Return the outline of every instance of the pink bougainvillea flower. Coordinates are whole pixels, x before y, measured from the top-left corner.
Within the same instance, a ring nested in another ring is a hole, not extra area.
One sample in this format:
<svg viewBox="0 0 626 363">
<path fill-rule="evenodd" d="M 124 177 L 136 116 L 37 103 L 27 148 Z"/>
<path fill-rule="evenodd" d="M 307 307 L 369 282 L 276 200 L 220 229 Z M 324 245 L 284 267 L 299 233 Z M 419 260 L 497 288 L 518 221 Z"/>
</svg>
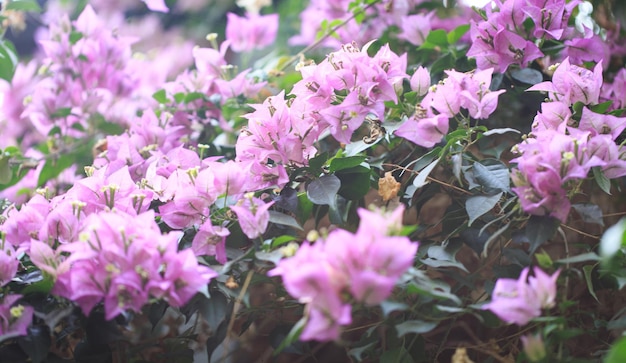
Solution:
<svg viewBox="0 0 626 363">
<path fill-rule="evenodd" d="M 248 13 L 243 18 L 233 13 L 227 13 L 226 39 L 231 42 L 231 47 L 234 52 L 245 52 L 264 48 L 272 44 L 275 40 L 278 29 L 279 19 L 278 14 L 262 15 Z"/>
<path fill-rule="evenodd" d="M 541 309 L 548 309 L 553 307 L 555 303 L 557 288 L 556 284 L 560 271 L 555 272 L 552 276 L 547 274 L 537 267 L 533 268 L 534 276 L 529 277 L 529 268 L 525 267 L 522 271 L 518 279 L 501 278 L 497 280 L 492 295 L 492 301 L 482 307 L 483 309 L 491 311 L 504 321 L 508 323 L 513 323 L 519 325 L 526 325 L 531 319 L 541 316 Z"/>
<path fill-rule="evenodd" d="M 269 222 L 269 208 L 275 203 L 273 202 L 266 203 L 259 199 L 254 197 L 251 194 L 246 196 L 236 205 L 230 207 L 230 209 L 236 213 L 242 230 L 246 236 L 251 239 L 257 238 L 265 232 Z"/>
<path fill-rule="evenodd" d="M 227 260 L 226 249 L 225 245 L 226 237 L 231 233 L 227 228 L 213 225 L 210 220 L 206 220 L 199 228 L 192 242 L 192 249 L 197 256 L 207 255 L 208 256 L 214 256 L 218 262 L 224 264 Z"/>
<path fill-rule="evenodd" d="M 429 148 L 440 142 L 447 133 L 449 128 L 449 121 L 448 116 L 441 114 L 430 117 L 418 119 L 414 117 L 407 120 L 396 130 L 394 134 L 400 137 L 402 137 L 418 145 Z"/>
<path fill-rule="evenodd" d="M 598 63 L 592 71 L 582 67 L 570 64 L 569 58 L 566 58 L 563 62 L 558 65 L 552 77 L 552 81 L 541 82 L 527 89 L 527 91 L 546 91 L 551 99 L 563 102 L 570 106 L 579 101 L 587 105 L 598 103 L 601 88 L 603 83 L 602 70 L 602 62 Z"/>
<path fill-rule="evenodd" d="M 427 68 L 420 66 L 416 70 L 410 79 L 410 84 L 411 90 L 415 91 L 418 96 L 422 96 L 426 94 L 430 86 L 431 79 L 430 74 Z"/>
<path fill-rule="evenodd" d="M 34 309 L 29 306 L 25 306 L 20 304 L 16 304 L 22 295 L 10 294 L 4 296 L 0 305 L 0 336 L 6 338 L 27 335 L 27 328 L 31 325 Z"/>
<path fill-rule="evenodd" d="M 167 13 L 169 10 L 166 4 L 165 5 L 165 0 L 142 0 L 150 10 L 154 11 Z"/>
</svg>

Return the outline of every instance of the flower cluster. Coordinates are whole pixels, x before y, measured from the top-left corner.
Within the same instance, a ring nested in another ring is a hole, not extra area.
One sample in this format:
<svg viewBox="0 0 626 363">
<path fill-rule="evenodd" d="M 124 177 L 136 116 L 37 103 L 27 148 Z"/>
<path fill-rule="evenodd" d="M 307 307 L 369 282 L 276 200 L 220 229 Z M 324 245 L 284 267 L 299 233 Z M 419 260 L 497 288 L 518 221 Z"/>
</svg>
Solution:
<svg viewBox="0 0 626 363">
<path fill-rule="evenodd" d="M 447 78 L 430 88 L 412 118 L 407 119 L 395 132 L 396 135 L 404 138 L 424 147 L 431 147 L 438 143 L 447 134 L 449 127 L 449 119 L 453 117 L 460 112 L 462 108 L 467 110 L 470 116 L 476 119 L 487 119 L 495 110 L 498 103 L 498 96 L 506 90 L 491 91 L 490 87 L 493 68 L 467 73 L 450 70 L 445 71 Z M 419 67 L 411 79 L 412 88 L 420 95 L 424 94 L 426 87 L 430 82 L 430 77 L 427 71 Z"/>
<path fill-rule="evenodd" d="M 104 301 L 105 317 L 109 320 L 126 311 L 138 311 L 153 298 L 166 300 L 171 306 L 181 306 L 206 285 L 217 274 L 207 267 L 198 264 L 195 254 L 189 249 L 177 251 L 179 233 L 161 234 L 151 211 L 132 218 L 122 212 L 103 212 L 88 216 L 82 224 L 79 241 L 61 246 L 61 251 L 70 253 L 67 260 L 72 266 L 58 274 L 53 292 L 77 303 L 87 315 L 98 302 Z M 55 260 L 51 248 L 46 256 L 41 256 L 43 261 Z"/>
<path fill-rule="evenodd" d="M 547 91 L 550 100 L 542 104 L 541 111 L 536 115 L 530 136 L 514 149 L 522 155 L 511 161 L 518 164 L 511 174 L 515 185 L 514 192 L 519 196 L 521 205 L 525 212 L 536 215 L 550 215 L 564 222 L 568 216 L 571 205 L 569 198 L 567 185 L 586 178 L 592 168 L 598 167 L 609 180 L 626 175 L 626 158 L 624 148 L 615 143 L 616 139 L 626 127 L 626 118 L 596 113 L 584 105 L 578 120 L 573 117 L 571 106 L 578 102 L 591 106 L 598 103 L 602 84 L 601 64 L 596 65 L 593 71 L 571 64 L 567 58 L 555 70 L 551 81 L 540 83 L 530 88 L 529 91 Z"/>
<path fill-rule="evenodd" d="M 337 22 L 346 22 L 343 26 L 335 30 L 336 38 L 331 37 L 324 40 L 324 45 L 335 48 L 344 43 L 355 42 L 359 44 L 364 44 L 372 40 L 380 38 L 384 31 L 390 27 L 397 26 L 400 32 L 395 37 L 415 45 L 419 45 L 423 43 L 430 30 L 438 29 L 451 30 L 459 25 L 467 23 L 472 11 L 459 3 L 457 14 L 446 19 L 436 18 L 434 12 L 424 12 L 419 6 L 423 0 L 379 1 L 365 8 L 352 8 L 350 0 L 337 0 L 333 1 L 321 0 L 312 0 L 300 15 L 301 23 L 300 33 L 289 40 L 291 45 L 307 45 L 316 41 L 318 31 L 323 30 L 320 25 L 320 19 L 326 20 L 327 24 L 333 24 Z"/>
<path fill-rule="evenodd" d="M 406 55 L 398 56 L 390 50 L 388 45 L 383 45 L 373 57 L 367 53 L 370 43 L 359 50 L 354 44 L 346 44 L 338 51 L 330 54 L 319 64 L 300 67 L 303 79 L 295 84 L 292 91 L 293 99 L 286 100 L 283 92 L 268 98 L 260 105 L 251 105 L 256 111 L 244 116 L 248 119 L 248 126 L 242 130 L 237 141 L 237 160 L 251 163 L 264 174 L 275 175 L 274 183 L 281 186 L 287 181 L 284 165 L 304 165 L 317 151 L 313 145 L 324 131 L 328 131 L 337 140 L 344 143 L 349 143 L 353 134 L 365 121 L 367 116 L 379 120 L 384 120 L 385 101 L 397 102 L 397 91 L 406 75 Z"/>
<path fill-rule="evenodd" d="M 525 325 L 533 318 L 541 316 L 542 309 L 548 309 L 554 307 L 556 302 L 557 282 L 560 270 L 550 276 L 536 266 L 533 270 L 534 276 L 528 276 L 530 271 L 527 266 L 522 271 L 518 279 L 501 278 L 497 280 L 492 295 L 492 301 L 482 307 L 483 309 L 491 311 L 504 321 L 508 323 L 514 323 L 520 325 Z"/>
<path fill-rule="evenodd" d="M 466 56 L 475 57 L 478 69 L 494 68 L 496 72 L 505 72 L 509 66 L 514 65 L 525 67 L 534 60 L 544 55 L 537 45 L 533 40 L 538 38 L 542 41 L 551 40 L 557 40 L 564 43 L 563 57 L 569 57 L 577 63 L 585 61 L 596 61 L 607 60 L 607 48 L 599 35 L 594 34 L 593 27 L 581 25 L 580 30 L 568 25 L 569 19 L 575 7 L 583 2 L 579 0 L 568 1 L 564 0 L 510 0 L 496 1 L 494 7 L 490 1 L 484 8 L 486 19 L 479 21 L 471 21 L 471 46 Z M 525 23 L 532 21 L 533 26 L 528 31 Z"/>
<path fill-rule="evenodd" d="M 358 211 L 361 221 L 358 229 L 354 234 L 340 229 L 331 231 L 328 236 L 315 242 L 302 245 L 293 257 L 281 260 L 275 269 L 269 272 L 269 276 L 281 276 L 287 291 L 301 302 L 307 304 L 308 314 L 308 322 L 301 336 L 302 340 L 336 340 L 340 335 L 340 326 L 351 324 L 351 301 L 372 305 L 379 304 L 389 296 L 397 280 L 412 264 L 418 245 L 410 241 L 408 237 L 397 236 L 402 226 L 403 207 L 399 207 L 392 213 L 384 213 L 362 209 Z"/>
<path fill-rule="evenodd" d="M 112 122 L 124 123 L 126 118 L 135 114 L 138 106 L 133 99 L 133 92 L 138 86 L 138 79 L 131 70 L 131 38 L 117 36 L 99 19 L 91 6 L 87 6 L 75 22 L 71 23 L 67 17 L 52 26 L 47 40 L 42 40 L 41 44 L 46 56 L 44 63 L 45 76 L 37 83 L 23 115 L 32 123 L 40 134 L 47 135 L 56 125 L 63 135 L 79 136 L 98 120 L 95 116 L 99 114 Z"/>
</svg>

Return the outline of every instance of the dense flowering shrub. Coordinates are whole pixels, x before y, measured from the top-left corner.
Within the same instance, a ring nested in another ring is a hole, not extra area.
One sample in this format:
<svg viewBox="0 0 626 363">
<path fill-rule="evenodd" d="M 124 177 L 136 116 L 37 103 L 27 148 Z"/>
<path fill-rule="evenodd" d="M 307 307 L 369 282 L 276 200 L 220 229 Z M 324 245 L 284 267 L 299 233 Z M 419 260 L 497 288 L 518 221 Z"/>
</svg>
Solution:
<svg viewBox="0 0 626 363">
<path fill-rule="evenodd" d="M 216 4 L 194 0 L 50 2 L 44 10 L 33 0 L 11 0 L 2 2 L 0 52 L 0 355 L 14 361 L 118 361 L 245 362 L 277 355 L 277 359 L 328 360 L 325 350 L 332 345 L 336 361 L 444 361 L 621 362 L 626 342 L 615 338 L 626 330 L 619 298 L 623 298 L 626 224 L 615 219 L 622 214 L 626 158 L 624 147 L 626 83 L 626 42 L 618 13 L 605 3 L 576 0 L 498 0 L 473 8 L 462 2 L 409 0 L 299 1 L 244 0 Z M 24 12 L 43 11 L 35 53 L 18 55 L 4 30 L 24 28 Z M 211 21 L 196 23 L 197 14 Z"/>
</svg>

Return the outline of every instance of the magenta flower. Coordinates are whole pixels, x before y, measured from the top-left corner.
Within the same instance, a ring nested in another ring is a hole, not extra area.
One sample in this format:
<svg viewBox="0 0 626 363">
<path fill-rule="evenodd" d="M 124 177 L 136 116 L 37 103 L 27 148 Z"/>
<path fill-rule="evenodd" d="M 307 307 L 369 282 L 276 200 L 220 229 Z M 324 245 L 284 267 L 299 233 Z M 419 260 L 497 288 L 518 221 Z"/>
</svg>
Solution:
<svg viewBox="0 0 626 363">
<path fill-rule="evenodd" d="M 319 240 L 312 245 L 307 242 L 303 244 L 294 256 L 281 260 L 274 269 L 268 272 L 268 276 L 281 276 L 285 287 L 289 294 L 306 304 L 309 312 L 309 320 L 301 338 L 305 340 L 333 340 L 338 338 L 340 325 L 351 324 L 350 305 L 345 303 L 346 294 L 350 294 L 356 301 L 371 305 L 379 304 L 389 297 L 398 279 L 413 263 L 418 245 L 406 237 L 392 236 L 402 228 L 401 222 L 403 207 L 391 213 L 378 211 L 358 210 L 362 220 L 356 233 L 339 229 L 333 230 L 324 240 Z"/>
<path fill-rule="evenodd" d="M 410 85 L 412 90 L 416 92 L 418 96 L 422 96 L 426 94 L 430 86 L 431 79 L 429 70 L 421 66 L 416 69 L 416 70 L 410 79 Z"/>
<path fill-rule="evenodd" d="M 150 10 L 154 11 L 166 13 L 170 11 L 166 5 L 164 0 L 142 0 Z"/>
<path fill-rule="evenodd" d="M 34 310 L 31 306 L 24 306 L 20 304 L 16 304 L 21 297 L 21 295 L 10 294 L 4 296 L 0 305 L 0 337 L 7 338 L 26 335 L 28 326 L 30 326 Z"/>
<path fill-rule="evenodd" d="M 420 119 L 414 117 L 407 120 L 393 133 L 397 136 L 402 137 L 418 145 L 429 148 L 440 142 L 447 133 L 449 128 L 449 117 L 443 114 L 439 114 L 434 116 Z"/>
<path fill-rule="evenodd" d="M 517 280 L 505 278 L 501 278 L 497 280 L 492 294 L 492 301 L 482 307 L 485 310 L 490 310 L 505 322 L 520 325 L 525 325 L 532 319 L 541 315 L 541 310 L 552 308 L 555 304 L 557 288 L 556 284 L 560 271 L 555 272 L 552 276 L 547 274 L 537 267 L 533 268 L 534 276 L 528 277 L 529 272 L 529 268 L 525 267 Z"/>
<path fill-rule="evenodd" d="M 193 239 L 191 248 L 197 256 L 207 255 L 208 256 L 214 256 L 218 262 L 224 264 L 227 260 L 226 249 L 225 245 L 226 237 L 231 233 L 227 228 L 220 226 L 214 226 L 210 220 L 206 220 L 200 227 Z"/>
<path fill-rule="evenodd" d="M 303 330 L 300 339 L 305 341 L 310 340 L 324 341 L 337 340 L 340 335 L 340 327 L 343 325 L 348 325 L 352 322 L 351 313 L 351 306 L 348 304 L 343 304 L 337 296 L 331 295 L 322 295 L 309 304 L 308 319 L 307 324 Z"/>
<path fill-rule="evenodd" d="M 579 101 L 587 105 L 598 103 L 601 88 L 603 83 L 601 62 L 596 65 L 592 71 L 585 68 L 570 64 L 568 57 L 556 68 L 552 77 L 552 81 L 542 82 L 531 87 L 526 91 L 546 91 L 551 99 L 560 101 L 569 105 L 571 105 Z"/>
<path fill-rule="evenodd" d="M 11 245 L 6 243 L 2 243 L 3 245 L 1 250 L 0 248 L 0 287 L 2 287 L 11 281 L 15 276 L 19 263 L 14 249 Z"/>
<path fill-rule="evenodd" d="M 230 207 L 231 210 L 236 213 L 241 228 L 243 232 L 248 238 L 253 239 L 262 235 L 267 228 L 269 221 L 269 208 L 275 203 L 273 202 L 266 203 L 250 194 L 246 196 L 235 205 Z"/>
<path fill-rule="evenodd" d="M 262 15 L 248 13 L 244 18 L 232 13 L 227 13 L 226 39 L 231 42 L 231 47 L 234 52 L 245 52 L 264 48 L 272 44 L 275 40 L 278 29 L 279 19 L 278 14 Z"/>
</svg>

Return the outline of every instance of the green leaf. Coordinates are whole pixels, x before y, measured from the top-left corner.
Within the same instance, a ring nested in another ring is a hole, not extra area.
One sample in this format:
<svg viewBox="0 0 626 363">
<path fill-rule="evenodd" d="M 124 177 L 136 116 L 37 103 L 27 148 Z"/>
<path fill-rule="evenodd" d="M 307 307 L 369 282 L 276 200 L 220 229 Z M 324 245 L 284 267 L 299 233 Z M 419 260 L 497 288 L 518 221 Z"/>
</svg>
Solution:
<svg viewBox="0 0 626 363">
<path fill-rule="evenodd" d="M 601 238 L 600 243 L 600 256 L 604 259 L 612 258 L 626 243 L 626 218 L 622 218 L 620 221 L 606 230 Z"/>
<path fill-rule="evenodd" d="M 358 361 L 356 362 L 361 362 L 363 359 L 362 355 L 370 348 L 374 346 L 377 343 L 373 342 L 363 346 L 350 349 L 348 352 L 349 355 L 353 357 Z"/>
<path fill-rule="evenodd" d="M 54 178 L 66 169 L 73 165 L 76 160 L 76 156 L 73 154 L 63 154 L 55 160 L 51 159 L 47 160 L 40 173 L 38 180 L 37 186 L 41 187 L 49 180 Z"/>
<path fill-rule="evenodd" d="M 596 105 L 591 106 L 590 109 L 595 113 L 603 114 L 607 112 L 612 104 L 614 102 L 610 100 Z"/>
<path fill-rule="evenodd" d="M 341 182 L 339 178 L 332 174 L 325 175 L 311 182 L 307 188 L 307 195 L 310 201 L 319 205 L 328 205 L 332 207 L 336 207 L 336 196 L 341 186 Z"/>
<path fill-rule="evenodd" d="M 439 163 L 440 159 L 438 158 L 420 171 L 413 181 L 413 185 L 414 185 L 416 189 L 418 189 L 422 187 L 428 183 L 427 178 L 437 165 Z"/>
<path fill-rule="evenodd" d="M 14 0 L 3 6 L 6 10 L 14 10 L 26 12 L 41 12 L 41 8 L 37 2 L 33 0 Z"/>
<path fill-rule="evenodd" d="M 298 194 L 298 199 L 297 216 L 299 220 L 303 223 L 310 217 L 313 209 L 314 205 L 308 198 L 306 193 L 303 192 Z"/>
<path fill-rule="evenodd" d="M 53 118 L 64 118 L 70 115 L 71 115 L 72 109 L 71 107 L 62 107 L 64 108 L 59 108 L 52 113 L 50 117 Z"/>
<path fill-rule="evenodd" d="M 603 213 L 599 206 L 595 204 L 589 203 L 579 203 L 571 205 L 578 213 L 582 218 L 584 222 L 589 223 L 597 224 L 604 227 Z"/>
<path fill-rule="evenodd" d="M 621 363 L 626 362 L 626 337 L 623 337 L 617 341 L 611 348 L 609 352 L 605 358 L 604 357 L 603 363 Z"/>
<path fill-rule="evenodd" d="M 536 216 L 532 215 L 529 219 L 525 229 L 525 236 L 530 244 L 530 252 L 532 253 L 547 240 L 554 236 L 555 233 L 560 224 L 558 220 L 555 218 L 547 216 Z"/>
<path fill-rule="evenodd" d="M 610 195 L 611 184 L 609 179 L 605 175 L 600 167 L 593 167 L 592 170 L 594 178 L 594 179 L 600 188 L 606 193 Z"/>
<path fill-rule="evenodd" d="M 447 34 L 447 42 L 450 44 L 454 44 L 458 42 L 469 30 L 471 25 L 467 24 L 463 24 L 454 29 Z"/>
<path fill-rule="evenodd" d="M 11 42 L 7 40 L 0 40 L 0 78 L 5 80 L 10 83 L 13 77 L 14 72 L 16 66 L 18 62 L 17 53 L 15 50 L 15 48 Z"/>
<path fill-rule="evenodd" d="M 10 157 L 6 155 L 1 155 L 0 158 L 0 184 L 6 184 L 10 182 L 12 178 L 13 175 L 12 170 L 9 164 Z"/>
<path fill-rule="evenodd" d="M 592 265 L 587 265 L 582 267 L 588 291 L 593 296 L 595 300 L 599 302 L 598 298 L 597 298 L 593 284 L 592 277 L 592 273 L 594 266 Z"/>
<path fill-rule="evenodd" d="M 294 236 L 288 235 L 282 235 L 271 240 L 271 246 L 272 248 L 276 248 L 282 245 L 293 241 L 298 239 Z"/>
<path fill-rule="evenodd" d="M 400 346 L 400 347 L 394 349 L 386 350 L 380 357 L 379 362 L 402 363 L 413 363 L 415 362 L 408 351 L 404 347 Z"/>
<path fill-rule="evenodd" d="M 69 36 L 69 40 L 72 45 L 76 44 L 79 40 L 83 38 L 84 34 L 82 32 L 76 31 L 72 31 Z"/>
<path fill-rule="evenodd" d="M 329 153 L 325 152 L 321 154 L 320 154 L 309 160 L 309 169 L 312 173 L 316 174 L 320 173 L 323 165 L 325 165 L 329 157 Z"/>
<path fill-rule="evenodd" d="M 436 29 L 438 30 L 433 30 L 429 32 L 422 47 L 427 48 L 433 48 L 437 46 L 440 47 L 447 47 L 449 43 L 448 42 L 448 35 L 445 30 L 441 29 Z"/>
<path fill-rule="evenodd" d="M 366 156 L 351 156 L 345 157 L 333 158 L 330 162 L 328 170 L 332 173 L 341 170 L 352 168 L 358 166 L 366 160 Z"/>
<path fill-rule="evenodd" d="M 19 337 L 17 341 L 22 350 L 27 353 L 30 359 L 30 362 L 38 363 L 45 362 L 50 348 L 52 344 L 50 331 L 41 326 L 33 325 L 27 328 L 27 335 Z"/>
<path fill-rule="evenodd" d="M 473 175 L 478 183 L 484 188 L 486 193 L 501 192 L 505 192 L 509 191 L 510 183 L 510 173 L 508 167 L 500 161 L 495 159 L 487 159 L 473 164 Z"/>
<path fill-rule="evenodd" d="M 298 339 L 302 332 L 307 322 L 307 317 L 302 317 L 292 328 L 285 338 L 275 350 L 274 349 L 273 355 L 276 356 L 286 348 L 292 344 Z"/>
<path fill-rule="evenodd" d="M 543 82 L 543 75 L 540 71 L 530 68 L 524 68 L 522 69 L 517 69 L 510 71 L 511 77 L 518 81 L 526 84 L 533 85 Z"/>
<path fill-rule="evenodd" d="M 486 213 L 493 209 L 493 208 L 499 201 L 503 194 L 502 192 L 491 196 L 487 195 L 478 195 L 470 197 L 466 200 L 465 207 L 469 218 L 468 227 L 477 219 Z"/>
<path fill-rule="evenodd" d="M 156 91 L 152 96 L 155 100 L 161 104 L 165 104 L 168 103 L 168 99 L 166 93 L 167 92 L 163 89 L 159 89 L 161 90 Z"/>
<path fill-rule="evenodd" d="M 386 300 L 380 303 L 381 309 L 383 312 L 384 317 L 388 317 L 391 312 L 396 311 L 404 311 L 408 309 L 410 307 L 406 304 L 401 302 L 397 302 L 388 300 Z"/>
<path fill-rule="evenodd" d="M 277 224 L 285 225 L 296 229 L 303 230 L 303 229 L 300 225 L 296 220 L 296 219 L 289 215 L 275 211 L 271 210 L 269 212 L 269 222 Z"/>
<path fill-rule="evenodd" d="M 401 337 L 405 335 L 410 333 L 421 334 L 429 332 L 437 326 L 437 322 L 429 322 L 421 320 L 410 320 L 396 325 L 395 327 L 398 333 L 398 337 Z"/>
<path fill-rule="evenodd" d="M 341 187 L 337 194 L 349 200 L 357 200 L 363 197 L 367 194 L 371 187 L 370 180 L 370 169 L 361 165 L 355 167 L 341 170 L 335 174 L 339 179 L 341 183 Z"/>
</svg>

